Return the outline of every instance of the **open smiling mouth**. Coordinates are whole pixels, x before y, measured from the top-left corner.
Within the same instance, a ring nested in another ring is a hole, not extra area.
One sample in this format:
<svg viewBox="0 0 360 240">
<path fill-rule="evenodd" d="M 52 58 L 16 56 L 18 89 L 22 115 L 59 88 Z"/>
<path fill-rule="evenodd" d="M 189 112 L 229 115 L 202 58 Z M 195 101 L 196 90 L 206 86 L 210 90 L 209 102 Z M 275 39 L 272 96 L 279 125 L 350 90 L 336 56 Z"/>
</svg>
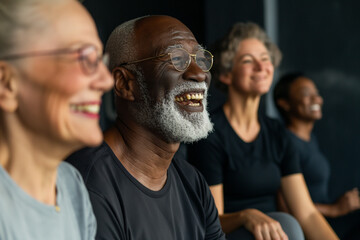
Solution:
<svg viewBox="0 0 360 240">
<path fill-rule="evenodd" d="M 99 117 L 100 105 L 99 103 L 80 103 L 78 104 L 70 104 L 70 110 L 75 113 L 79 113 L 85 115 L 89 117 Z"/>
<path fill-rule="evenodd" d="M 179 105 L 183 107 L 187 110 L 192 111 L 202 111 L 203 107 L 202 101 L 204 97 L 204 95 L 203 91 L 193 91 L 189 92 L 186 92 L 175 96 L 175 100 Z"/>
<path fill-rule="evenodd" d="M 310 110 L 313 111 L 317 111 L 321 110 L 321 106 L 318 104 L 314 104 L 310 106 Z"/>
</svg>

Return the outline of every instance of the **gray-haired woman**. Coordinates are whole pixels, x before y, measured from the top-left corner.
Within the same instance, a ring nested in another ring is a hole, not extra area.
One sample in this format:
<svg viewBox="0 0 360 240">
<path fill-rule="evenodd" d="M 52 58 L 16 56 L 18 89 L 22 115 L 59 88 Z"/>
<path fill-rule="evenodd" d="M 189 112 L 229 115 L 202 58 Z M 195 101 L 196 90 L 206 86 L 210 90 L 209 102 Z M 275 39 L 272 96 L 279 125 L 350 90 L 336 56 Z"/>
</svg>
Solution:
<svg viewBox="0 0 360 240">
<path fill-rule="evenodd" d="M 87 240 L 95 238 L 96 223 L 89 200 L 88 194 L 83 184 L 81 177 L 75 169 L 62 161 L 70 152 L 87 145 L 98 145 L 102 140 L 102 133 L 98 125 L 100 100 L 103 92 L 111 88 L 112 84 L 111 76 L 102 62 L 102 44 L 98 37 L 95 25 L 90 16 L 80 3 L 72 0 L 0 0 L 0 240 L 27 239 L 46 240 L 50 239 L 69 240 L 79 239 Z"/>
</svg>

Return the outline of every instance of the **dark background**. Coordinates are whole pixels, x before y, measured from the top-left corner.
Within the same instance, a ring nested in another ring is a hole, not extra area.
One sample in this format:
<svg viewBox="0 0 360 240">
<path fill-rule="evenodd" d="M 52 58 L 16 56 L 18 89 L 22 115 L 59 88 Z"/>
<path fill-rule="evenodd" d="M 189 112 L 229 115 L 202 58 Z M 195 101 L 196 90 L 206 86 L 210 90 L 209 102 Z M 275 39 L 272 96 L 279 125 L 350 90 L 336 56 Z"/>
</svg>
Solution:
<svg viewBox="0 0 360 240">
<path fill-rule="evenodd" d="M 200 1 L 194 0 L 171 1 L 159 0 L 134 0 L 130 1 L 108 0 L 85 0 L 83 3 L 93 16 L 97 25 L 101 39 L 105 43 L 108 36 L 115 27 L 126 20 L 145 15 L 164 14 L 176 17 L 191 29 L 199 42 L 209 47 L 227 31 L 234 22 L 241 21 L 253 21 L 265 28 L 269 34 L 278 44 L 283 53 L 283 61 L 276 73 L 275 82 L 281 74 L 291 70 L 298 70 L 305 71 L 316 83 L 324 100 L 323 119 L 316 124 L 315 130 L 322 150 L 331 163 L 332 171 L 330 194 L 334 200 L 345 191 L 357 186 L 360 188 L 360 84 L 360 1 L 344 0 L 255 0 L 251 1 L 237 0 L 204 0 Z M 103 128 L 108 127 L 113 118 L 111 94 L 105 97 L 101 123 Z M 211 89 L 210 108 L 214 108 L 223 102 L 224 96 L 215 89 Z M 266 112 L 271 116 L 277 116 L 272 103 L 270 94 L 264 97 Z"/>
</svg>

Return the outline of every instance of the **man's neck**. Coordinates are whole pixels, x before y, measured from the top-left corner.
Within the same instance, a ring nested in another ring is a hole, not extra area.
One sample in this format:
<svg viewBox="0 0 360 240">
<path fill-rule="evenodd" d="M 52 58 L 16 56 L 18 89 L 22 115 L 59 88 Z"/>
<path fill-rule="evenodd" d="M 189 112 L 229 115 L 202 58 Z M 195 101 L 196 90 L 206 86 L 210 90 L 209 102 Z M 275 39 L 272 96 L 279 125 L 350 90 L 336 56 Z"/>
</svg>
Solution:
<svg viewBox="0 0 360 240">
<path fill-rule="evenodd" d="M 167 143 L 160 138 L 150 130 L 130 121 L 126 123 L 123 121 L 118 120 L 115 127 L 112 128 L 105 132 L 104 136 L 105 140 L 122 164 L 130 174 L 146 187 L 154 191 L 158 191 L 165 185 L 167 177 L 167 171 L 171 163 L 173 157 L 179 147 L 179 143 Z"/>
</svg>

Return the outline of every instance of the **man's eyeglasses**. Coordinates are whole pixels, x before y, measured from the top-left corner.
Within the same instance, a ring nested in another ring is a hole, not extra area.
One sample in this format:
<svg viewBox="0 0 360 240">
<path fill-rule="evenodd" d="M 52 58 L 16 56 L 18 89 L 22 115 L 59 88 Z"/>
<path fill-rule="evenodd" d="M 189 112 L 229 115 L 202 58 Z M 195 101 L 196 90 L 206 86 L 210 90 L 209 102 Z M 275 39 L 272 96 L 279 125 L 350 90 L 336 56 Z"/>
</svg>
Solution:
<svg viewBox="0 0 360 240">
<path fill-rule="evenodd" d="M 34 57 L 45 56 L 57 55 L 68 54 L 77 54 L 77 59 L 80 63 L 82 70 L 86 75 L 90 75 L 96 72 L 99 64 L 102 60 L 105 65 L 108 65 L 109 58 L 108 54 L 102 55 L 98 50 L 96 46 L 92 45 L 86 45 L 78 48 L 73 49 L 67 48 L 69 49 L 58 49 L 45 51 L 41 51 L 24 53 L 10 55 L 4 56 L 0 56 L 0 60 L 14 60 L 22 58 Z"/>
<path fill-rule="evenodd" d="M 140 60 L 133 61 L 120 64 L 120 66 L 126 65 L 133 64 L 149 60 L 162 57 L 168 55 L 169 55 L 172 63 L 175 69 L 179 71 L 185 71 L 189 66 L 191 62 L 191 58 L 193 57 L 198 66 L 205 72 L 208 72 L 211 68 L 213 64 L 213 55 L 208 51 L 204 49 L 202 49 L 198 50 L 195 54 L 191 54 L 184 49 L 182 48 L 176 48 L 171 51 L 172 52 L 162 54 L 154 57 L 145 58 Z"/>
</svg>

